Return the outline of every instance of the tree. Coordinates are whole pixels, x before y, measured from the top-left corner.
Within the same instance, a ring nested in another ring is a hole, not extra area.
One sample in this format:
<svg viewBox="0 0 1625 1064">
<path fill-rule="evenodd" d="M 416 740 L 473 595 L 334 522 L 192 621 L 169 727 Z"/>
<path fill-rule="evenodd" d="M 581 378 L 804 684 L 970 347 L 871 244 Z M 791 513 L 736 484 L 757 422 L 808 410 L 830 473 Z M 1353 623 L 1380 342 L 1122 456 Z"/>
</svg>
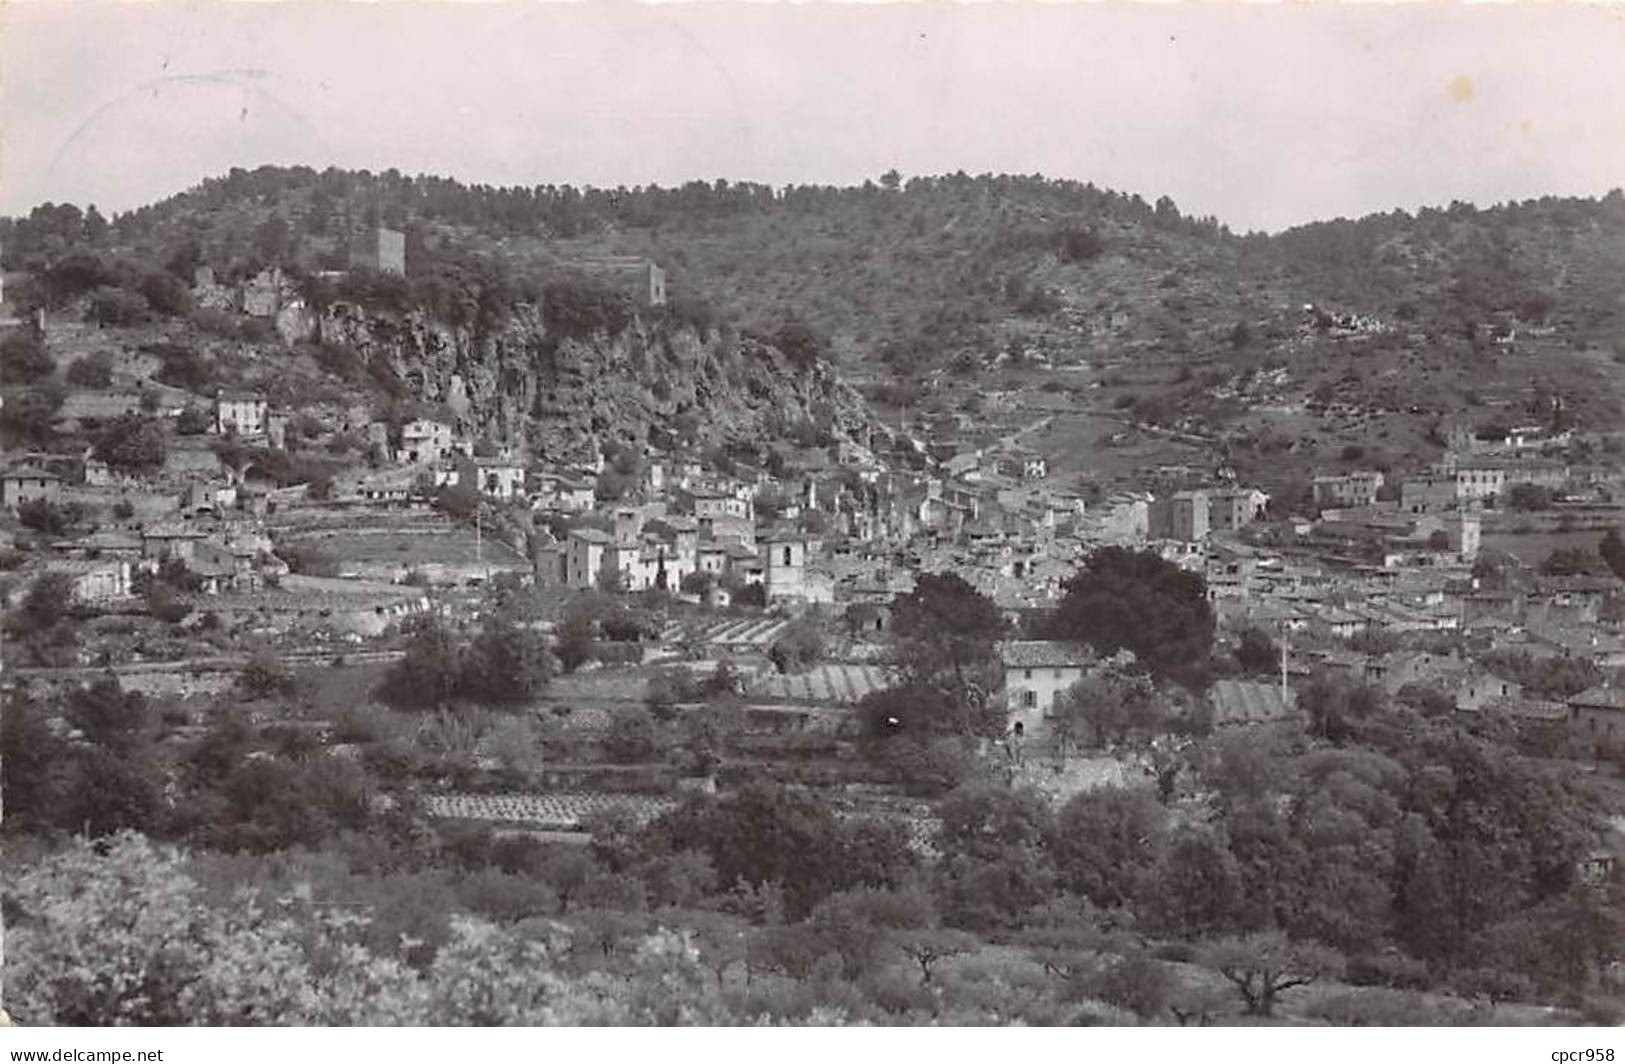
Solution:
<svg viewBox="0 0 1625 1064">
<path fill-rule="evenodd" d="M 1170 966 L 1137 949 L 1113 961 L 1087 981 L 1087 989 L 1091 994 L 1108 1003 L 1127 1010 L 1146 1021 L 1154 1019 L 1170 1007 L 1179 982 Z"/>
<path fill-rule="evenodd" d="M 378 686 L 377 693 L 384 701 L 399 708 L 441 708 L 451 703 L 457 695 L 462 675 L 461 661 L 454 638 L 437 615 L 420 620 L 415 627 L 402 658 L 391 665 Z"/>
<path fill-rule="evenodd" d="M 790 622 L 769 649 L 769 657 L 781 673 L 798 673 L 806 670 L 822 660 L 826 652 L 826 640 L 822 627 L 804 618 Z"/>
<path fill-rule="evenodd" d="M 921 889 L 895 890 L 864 887 L 834 893 L 817 904 L 808 918 L 807 926 L 819 936 L 826 948 L 837 953 L 842 959 L 842 975 L 849 980 L 856 980 L 874 971 L 882 958 L 895 944 L 893 932 L 900 930 L 925 930 L 935 921 L 931 897 Z"/>
<path fill-rule="evenodd" d="M 8 1006 L 21 1022 L 96 1025 L 115 1023 L 168 1024 L 185 1022 L 187 1006 L 196 999 L 184 992 L 205 963 L 202 916 L 197 906 L 197 887 L 182 875 L 178 857 L 160 853 L 138 836 L 124 835 L 114 840 L 103 856 L 83 842 L 23 874 L 13 888 L 21 919 L 7 920 L 12 955 L 8 968 Z"/>
<path fill-rule="evenodd" d="M 1233 924 L 1241 902 L 1241 871 L 1221 838 L 1207 831 L 1185 827 L 1174 834 L 1151 875 L 1143 880 L 1137 908 L 1152 929 L 1186 938 L 1202 937 L 1220 931 Z"/>
<path fill-rule="evenodd" d="M 614 712 L 603 740 L 605 751 L 613 762 L 628 764 L 650 761 L 660 746 L 659 727 L 652 714 L 642 707 L 633 707 Z"/>
<path fill-rule="evenodd" d="M 71 692 L 64 706 L 64 717 L 86 743 L 73 754 L 62 793 L 65 800 L 59 814 L 61 822 L 96 837 L 126 829 L 150 831 L 158 826 L 164 807 L 162 790 L 165 773 L 156 753 L 154 717 L 145 697 L 138 692 L 125 692 L 116 678 L 108 674 L 92 684 Z"/>
<path fill-rule="evenodd" d="M 1132 730 L 1151 730 L 1161 721 L 1161 715 L 1155 692 L 1147 680 L 1115 669 L 1101 669 L 1084 676 L 1057 700 L 1055 708 L 1058 730 L 1069 737 L 1086 733 L 1095 746 L 1103 747 L 1111 742 L 1120 741 Z"/>
<path fill-rule="evenodd" d="M 1167 814 L 1147 787 L 1110 787 L 1078 792 L 1058 813 L 1053 849 L 1056 864 L 1065 886 L 1104 908 L 1130 904 L 1159 858 L 1166 830 Z"/>
<path fill-rule="evenodd" d="M 1265 630 L 1256 626 L 1250 626 L 1243 630 L 1235 654 L 1237 661 L 1244 673 L 1251 675 L 1273 673 L 1279 666 L 1281 658 L 1278 646 Z"/>
<path fill-rule="evenodd" d="M 792 365 L 800 369 L 808 369 L 817 364 L 828 361 L 830 357 L 828 340 L 803 320 L 795 318 L 782 325 L 772 337 L 773 345 L 781 351 Z"/>
<path fill-rule="evenodd" d="M 1525 483 L 1512 485 L 1507 494 L 1507 502 L 1513 510 L 1524 512 L 1538 511 L 1550 508 L 1553 501 L 1553 493 L 1550 489 L 1540 485 Z"/>
<path fill-rule="evenodd" d="M 252 654 L 239 676 L 236 686 L 252 700 L 291 694 L 296 686 L 293 676 L 279 658 L 270 652 L 260 651 Z"/>
<path fill-rule="evenodd" d="M 938 844 L 943 856 L 938 868 L 939 896 L 948 923 L 973 930 L 1013 926 L 1026 911 L 1052 895 L 1056 874 L 1048 847 L 1054 824 L 1046 800 L 1030 789 L 1013 790 L 989 785 L 970 785 L 956 790 L 937 807 L 942 824 Z"/>
<path fill-rule="evenodd" d="M 203 393 L 214 379 L 214 367 L 194 348 L 189 345 L 167 342 L 143 346 L 144 353 L 156 355 L 161 359 L 161 366 L 154 378 L 159 381 L 194 393 Z"/>
<path fill-rule="evenodd" d="M 88 742 L 118 753 L 126 753 L 150 740 L 153 721 L 150 707 L 144 695 L 137 691 L 125 692 L 116 677 L 109 672 L 90 685 L 76 689 L 69 695 L 64 708 L 64 715 L 69 724 L 78 730 Z"/>
<path fill-rule="evenodd" d="M 1105 546 L 1090 556 L 1081 569 L 1063 584 L 1064 596 L 1047 626 L 1051 638 L 1089 643 L 1103 656 L 1130 649 L 1141 663 L 1160 674 L 1187 681 L 1199 680 L 1210 654 L 1215 622 L 1203 578 L 1161 558 L 1153 552 Z"/>
<path fill-rule="evenodd" d="M 80 387 L 93 388 L 106 388 L 111 385 L 113 365 L 111 357 L 103 351 L 81 357 L 69 365 L 65 375 L 67 382 Z"/>
<path fill-rule="evenodd" d="M 1407 950 L 1422 958 L 1456 965 L 1475 953 L 1478 936 L 1527 907 L 1560 895 L 1573 883 L 1575 864 L 1598 825 L 1588 802 L 1536 763 L 1526 761 L 1494 742 L 1453 729 L 1426 729 L 1410 737 L 1407 758 L 1417 761 L 1406 798 L 1407 817 L 1401 822 L 1395 849 L 1400 938 Z"/>
<path fill-rule="evenodd" d="M 187 405 L 176 418 L 175 427 L 178 434 L 186 436 L 202 435 L 210 430 L 213 424 L 213 419 L 209 413 L 200 406 Z"/>
<path fill-rule="evenodd" d="M 82 515 L 78 504 L 59 505 L 43 498 L 35 498 L 22 503 L 17 508 L 18 521 L 25 527 L 53 536 L 60 536 L 81 520 Z"/>
<path fill-rule="evenodd" d="M 155 420 L 133 413 L 120 416 L 99 433 L 95 445 L 95 455 L 114 468 L 141 472 L 150 471 L 164 464 L 167 446 L 162 426 Z"/>
<path fill-rule="evenodd" d="M 894 605 L 893 664 L 904 684 L 937 690 L 946 730 L 965 735 L 996 736 L 1004 732 L 1004 709 L 994 694 L 997 682 L 997 643 L 1004 633 L 1004 622 L 993 602 L 955 574 L 921 574 L 913 591 Z"/>
<path fill-rule="evenodd" d="M 716 574 L 705 570 L 698 570 L 684 575 L 680 583 L 680 589 L 682 593 L 703 598 L 717 585 L 718 581 Z"/>
<path fill-rule="evenodd" d="M 0 785 L 3 789 L 3 809 L 8 829 L 37 830 L 56 821 L 60 812 L 60 766 L 67 756 L 62 743 L 50 726 L 43 706 L 25 690 L 14 689 L 6 693 L 3 725 L 0 729 Z"/>
<path fill-rule="evenodd" d="M 46 351 L 40 337 L 32 329 L 15 331 L 0 341 L 0 360 L 5 366 L 8 379 L 28 384 L 55 373 L 56 364 Z"/>
<path fill-rule="evenodd" d="M 190 292 L 184 283 L 167 271 L 153 271 L 143 277 L 138 288 L 152 310 L 164 316 L 175 317 L 185 315 L 192 309 L 193 303 Z"/>
<path fill-rule="evenodd" d="M 1589 575 L 1598 571 L 1602 564 L 1601 560 L 1583 547 L 1554 549 L 1541 564 L 1540 570 L 1543 574 L 1558 576 Z"/>
<path fill-rule="evenodd" d="M 169 624 L 179 623 L 192 613 L 192 605 L 178 593 L 174 584 L 162 579 L 150 581 L 144 596 L 146 610 L 149 615 Z"/>
<path fill-rule="evenodd" d="M 893 939 L 896 947 L 920 968 L 922 984 L 931 984 L 935 968 L 939 963 L 952 957 L 970 953 L 980 948 L 980 940 L 965 932 L 941 928 L 920 928 L 897 933 Z"/>
<path fill-rule="evenodd" d="M 91 295 L 90 315 L 98 324 L 120 326 L 138 324 L 148 319 L 150 310 L 146 297 L 139 292 L 104 284 L 96 288 Z"/>
<path fill-rule="evenodd" d="M 752 504 L 756 520 L 765 525 L 774 525 L 789 503 L 783 490 L 775 484 L 770 484 L 758 490 L 754 497 Z"/>
<path fill-rule="evenodd" d="M 480 498 L 477 490 L 470 486 L 458 483 L 442 485 L 436 492 L 434 504 L 437 508 L 461 519 L 472 518 L 480 506 Z"/>
<path fill-rule="evenodd" d="M 58 386 L 49 384 L 15 397 L 8 397 L 0 411 L 0 422 L 11 435 L 22 440 L 39 444 L 49 444 L 55 437 L 55 423 L 59 411 L 65 400 L 65 392 Z"/>
<path fill-rule="evenodd" d="M 552 665 L 543 640 L 531 630 L 520 626 L 508 610 L 492 609 L 487 611 L 480 634 L 474 639 L 465 656 L 462 685 L 463 692 L 492 704 L 508 706 L 519 705 L 532 701 L 545 689 L 551 679 Z"/>
<path fill-rule="evenodd" d="M 1290 989 L 1311 984 L 1321 977 L 1336 974 L 1342 969 L 1342 958 L 1337 954 L 1321 946 L 1293 941 L 1277 932 L 1222 938 L 1200 954 L 1205 965 L 1216 970 L 1228 980 L 1242 998 L 1248 1016 L 1271 1017 L 1280 994 Z"/>
<path fill-rule="evenodd" d="M 1599 543 L 1598 553 L 1616 577 L 1625 581 L 1625 542 L 1617 528 L 1610 528 Z"/>
<path fill-rule="evenodd" d="M 42 629 L 52 627 L 71 612 L 77 596 L 73 580 L 66 572 L 47 572 L 35 579 L 23 601 L 22 612 L 30 624 Z"/>
<path fill-rule="evenodd" d="M 827 804 L 810 795 L 756 783 L 719 799 L 697 794 L 650 824 L 645 835 L 674 850 L 695 849 L 709 856 L 719 883 L 756 886 L 773 883 L 782 885 L 786 914 L 795 920 L 805 917 L 820 900 L 837 891 L 861 886 L 888 887 L 899 885 L 914 868 L 913 859 L 896 830 L 874 831 L 860 824 L 845 825 L 836 819 Z"/>
<path fill-rule="evenodd" d="M 1311 733 L 1335 743 L 1346 742 L 1357 735 L 1360 724 L 1381 713 L 1386 707 L 1386 696 L 1382 689 L 1370 684 L 1350 681 L 1328 673 L 1321 672 L 1316 674 L 1302 694 L 1301 703 L 1309 718 Z"/>
</svg>

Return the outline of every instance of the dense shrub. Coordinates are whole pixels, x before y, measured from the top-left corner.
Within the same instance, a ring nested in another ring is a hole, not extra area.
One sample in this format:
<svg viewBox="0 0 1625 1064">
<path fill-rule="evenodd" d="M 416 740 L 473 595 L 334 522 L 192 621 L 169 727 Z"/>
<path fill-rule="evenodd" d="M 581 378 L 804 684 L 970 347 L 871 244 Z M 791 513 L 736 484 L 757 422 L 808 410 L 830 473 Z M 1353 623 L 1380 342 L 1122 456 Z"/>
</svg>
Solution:
<svg viewBox="0 0 1625 1064">
<path fill-rule="evenodd" d="M 110 356 L 103 352 L 99 352 L 76 359 L 68 368 L 65 377 L 68 383 L 81 387 L 94 388 L 106 388 L 111 385 L 113 364 Z"/>
</svg>

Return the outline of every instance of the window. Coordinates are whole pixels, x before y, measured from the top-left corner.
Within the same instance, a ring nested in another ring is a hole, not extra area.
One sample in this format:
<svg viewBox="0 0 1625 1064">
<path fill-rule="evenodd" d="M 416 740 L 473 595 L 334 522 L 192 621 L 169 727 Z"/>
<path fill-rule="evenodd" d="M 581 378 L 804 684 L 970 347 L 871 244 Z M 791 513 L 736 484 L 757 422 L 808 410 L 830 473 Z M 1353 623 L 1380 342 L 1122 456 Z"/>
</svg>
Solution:
<svg viewBox="0 0 1625 1064">
<path fill-rule="evenodd" d="M 1037 706 L 1037 691 L 1030 689 L 1022 691 L 1022 705 L 1027 708 L 1033 708 Z"/>
<path fill-rule="evenodd" d="M 792 547 L 786 546 L 783 550 L 783 565 L 788 566 L 792 565 Z"/>
<path fill-rule="evenodd" d="M 1032 680 L 1032 669 L 1024 669 L 1023 672 L 1023 678 L 1027 680 Z"/>
</svg>

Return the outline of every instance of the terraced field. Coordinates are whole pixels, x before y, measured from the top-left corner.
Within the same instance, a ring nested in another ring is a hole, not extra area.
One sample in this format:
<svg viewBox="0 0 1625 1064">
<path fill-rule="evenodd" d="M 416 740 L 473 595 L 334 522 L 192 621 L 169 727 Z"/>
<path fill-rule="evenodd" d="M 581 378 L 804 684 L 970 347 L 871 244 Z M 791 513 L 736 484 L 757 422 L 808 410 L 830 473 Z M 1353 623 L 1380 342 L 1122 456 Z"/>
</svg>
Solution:
<svg viewBox="0 0 1625 1064">
<path fill-rule="evenodd" d="M 565 831 L 579 830 L 583 819 L 593 813 L 616 808 L 629 808 L 644 822 L 675 806 L 674 800 L 633 794 L 533 793 L 525 794 L 480 795 L 458 794 L 431 796 L 425 802 L 431 817 L 474 820 L 492 823 L 525 824 L 548 830 Z M 910 848 L 927 857 L 936 855 L 934 841 L 941 824 L 925 806 L 898 807 L 890 804 L 878 808 L 859 805 L 835 810 L 836 817 L 880 817 L 901 822 L 907 829 Z"/>
<path fill-rule="evenodd" d="M 467 819 L 496 822 L 524 822 L 562 830 L 578 829 L 584 818 L 593 813 L 620 808 L 632 809 L 642 821 L 651 819 L 675 805 L 674 801 L 641 795 L 624 794 L 548 793 L 489 795 L 456 794 L 432 796 L 425 801 L 431 816 L 450 819 Z"/>
<path fill-rule="evenodd" d="M 823 665 L 804 673 L 791 675 L 769 674 L 761 677 L 749 692 L 752 697 L 760 700 L 842 705 L 855 704 L 868 694 L 889 685 L 885 670 L 879 666 L 867 664 L 836 663 Z"/>
<path fill-rule="evenodd" d="M 745 618 L 724 620 L 691 630 L 688 634 L 696 641 L 712 646 L 730 648 L 764 650 L 773 643 L 789 622 L 781 618 Z M 667 641 L 679 639 L 683 633 L 682 625 L 675 624 L 668 626 Z"/>
</svg>

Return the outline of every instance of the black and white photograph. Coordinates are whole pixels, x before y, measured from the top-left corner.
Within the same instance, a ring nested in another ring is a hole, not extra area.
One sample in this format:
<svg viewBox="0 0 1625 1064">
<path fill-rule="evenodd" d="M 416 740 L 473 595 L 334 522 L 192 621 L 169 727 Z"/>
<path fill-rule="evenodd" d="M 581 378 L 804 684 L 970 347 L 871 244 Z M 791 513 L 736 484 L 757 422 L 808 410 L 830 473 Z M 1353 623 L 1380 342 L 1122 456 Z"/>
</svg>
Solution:
<svg viewBox="0 0 1625 1064">
<path fill-rule="evenodd" d="M 1457 1029 L 1392 1035 L 1377 1057 L 1606 1064 L 1625 1052 L 1625 96 L 1625 6 L 1610 3 L 394 2 L 8 0 L 0 10 L 0 907 L 8 1061 L 465 1060 L 496 1052 L 737 1056 L 745 1041 L 439 1042 L 437 1031 L 283 1052 L 278 1031 L 186 1035 L 177 1028 L 875 1028 L 855 1042 L 753 1034 L 749 1060 L 816 1047 L 897 1057 L 881 1028 L 1104 1028 L 978 1049 L 1124 1059 L 1370 1060 L 1355 1028 Z"/>
</svg>

